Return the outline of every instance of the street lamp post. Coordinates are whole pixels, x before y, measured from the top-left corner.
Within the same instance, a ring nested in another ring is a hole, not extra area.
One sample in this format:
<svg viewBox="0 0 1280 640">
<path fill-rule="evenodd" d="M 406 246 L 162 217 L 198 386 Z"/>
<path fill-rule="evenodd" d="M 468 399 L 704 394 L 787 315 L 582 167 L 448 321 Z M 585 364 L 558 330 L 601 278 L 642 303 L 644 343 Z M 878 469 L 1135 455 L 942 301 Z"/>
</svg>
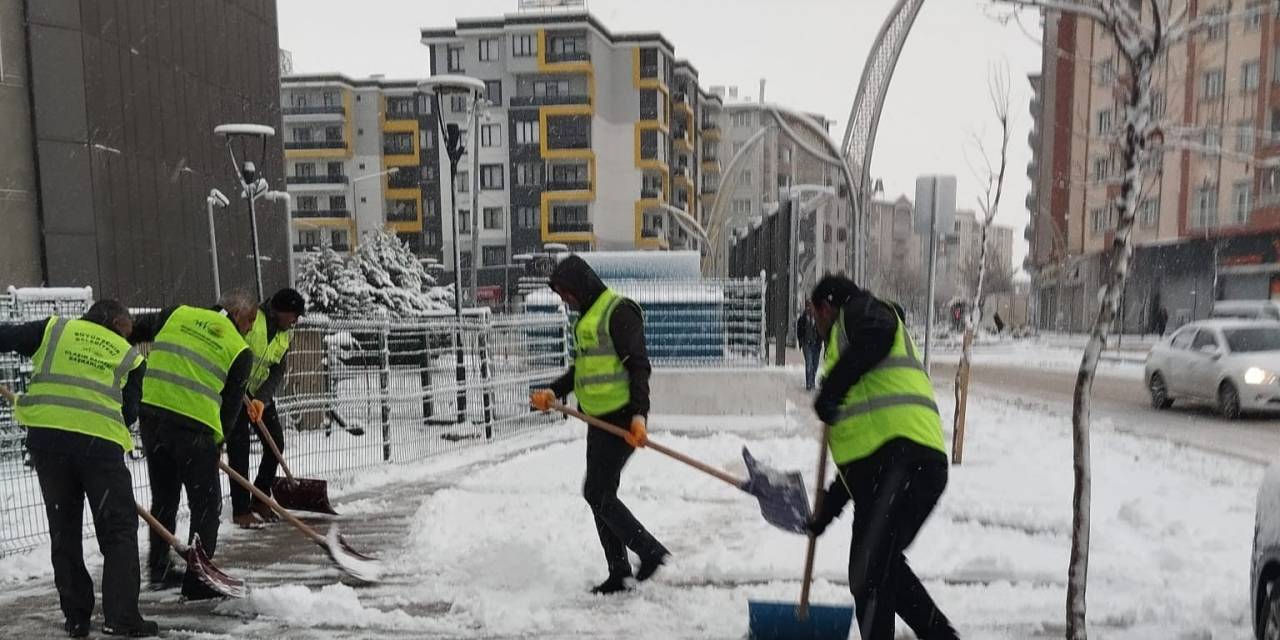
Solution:
<svg viewBox="0 0 1280 640">
<path fill-rule="evenodd" d="M 257 197 L 268 190 L 267 182 L 260 174 L 256 165 L 253 161 L 246 159 L 243 164 L 238 161 L 234 147 L 234 141 L 238 138 L 257 139 L 260 143 L 259 162 L 266 159 L 266 138 L 275 136 L 275 129 L 269 126 L 257 124 L 232 123 L 215 126 L 214 133 L 225 137 L 228 150 L 234 169 L 241 185 L 242 195 L 248 202 L 252 241 L 257 298 L 261 301 L 264 296 L 261 268 L 261 258 L 254 203 Z M 247 157 L 247 143 L 244 148 Z"/>
<path fill-rule="evenodd" d="M 229 200 L 220 190 L 213 188 L 206 199 L 210 238 L 210 250 L 212 265 L 212 274 L 216 300 L 221 298 L 220 276 L 214 212 L 214 208 L 224 208 L 230 204 Z"/>
<path fill-rule="evenodd" d="M 457 420 L 460 424 L 465 419 L 466 393 L 464 386 L 465 378 L 465 365 L 462 340 L 462 300 L 459 225 L 456 192 L 457 165 L 466 148 L 456 123 L 445 124 L 443 116 L 442 95 L 465 95 L 469 100 L 472 113 L 473 129 L 479 102 L 485 90 L 485 83 L 474 78 L 458 75 L 439 75 L 428 79 L 419 84 L 420 91 L 432 94 L 441 138 L 441 146 L 445 149 L 450 165 L 450 196 L 452 220 L 452 230 L 456 332 L 455 336 L 456 380 L 458 384 L 457 411 Z M 479 150 L 472 149 L 473 155 Z"/>
</svg>

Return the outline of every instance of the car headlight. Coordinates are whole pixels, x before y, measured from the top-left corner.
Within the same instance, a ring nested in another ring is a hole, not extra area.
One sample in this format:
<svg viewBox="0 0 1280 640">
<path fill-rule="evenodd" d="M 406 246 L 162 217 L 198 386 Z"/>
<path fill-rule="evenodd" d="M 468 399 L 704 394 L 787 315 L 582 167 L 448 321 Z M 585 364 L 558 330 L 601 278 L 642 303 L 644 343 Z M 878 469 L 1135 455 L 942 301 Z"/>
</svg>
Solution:
<svg viewBox="0 0 1280 640">
<path fill-rule="evenodd" d="M 1273 384 L 1277 379 L 1277 375 L 1257 367 L 1251 367 L 1245 371 L 1244 380 L 1247 384 L 1254 385 Z"/>
</svg>

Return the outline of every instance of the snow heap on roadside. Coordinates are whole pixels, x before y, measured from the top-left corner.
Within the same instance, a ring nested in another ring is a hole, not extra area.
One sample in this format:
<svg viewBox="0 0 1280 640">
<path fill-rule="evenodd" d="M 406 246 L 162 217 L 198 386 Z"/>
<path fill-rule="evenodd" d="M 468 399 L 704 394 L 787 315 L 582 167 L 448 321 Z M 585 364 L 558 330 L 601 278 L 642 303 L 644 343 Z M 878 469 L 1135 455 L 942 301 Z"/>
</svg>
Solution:
<svg viewBox="0 0 1280 640">
<path fill-rule="evenodd" d="M 428 274 L 418 259 L 400 239 L 387 230 L 378 230 L 365 237 L 352 256 L 346 257 L 327 246 L 303 260 L 298 278 L 298 288 L 310 302 L 310 306 L 315 312 L 339 317 L 364 316 L 381 313 L 396 316 L 409 316 L 452 309 L 454 295 L 452 286 L 436 286 L 436 279 Z"/>
</svg>

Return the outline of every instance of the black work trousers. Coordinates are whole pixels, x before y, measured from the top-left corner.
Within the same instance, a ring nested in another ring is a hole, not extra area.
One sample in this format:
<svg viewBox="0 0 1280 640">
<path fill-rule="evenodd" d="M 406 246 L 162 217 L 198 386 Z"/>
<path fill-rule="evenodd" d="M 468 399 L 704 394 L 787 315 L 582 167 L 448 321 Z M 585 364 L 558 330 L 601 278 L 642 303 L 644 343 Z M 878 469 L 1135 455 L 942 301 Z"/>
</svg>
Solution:
<svg viewBox="0 0 1280 640">
<path fill-rule="evenodd" d="M 589 426 L 587 438 L 587 460 L 583 494 L 593 513 L 596 527 L 605 556 L 610 576 L 632 576 L 632 570 L 627 553 L 628 547 L 643 559 L 654 558 L 667 553 L 666 548 L 649 533 L 618 497 L 621 472 L 634 450 L 624 439 Z M 629 428 L 630 416 L 605 416 L 604 419 L 625 429 Z"/>
<path fill-rule="evenodd" d="M 908 564 L 904 554 L 935 506 L 946 485 L 948 468 L 945 456 L 929 451 L 922 455 L 920 446 L 902 441 L 892 441 L 868 458 L 843 466 L 840 471 L 854 503 L 849 569 L 850 588 L 855 600 L 860 631 L 864 640 L 893 640 L 896 613 L 921 640 L 952 639 L 958 637 L 950 622 L 938 608 Z"/>
<path fill-rule="evenodd" d="M 246 412 L 242 409 L 239 418 L 226 439 L 228 465 L 244 477 L 249 478 L 250 456 L 250 434 L 262 441 L 257 425 L 250 421 Z M 279 464 L 277 459 L 267 443 L 263 440 L 261 458 L 253 485 L 270 496 Z M 249 491 L 237 483 L 233 482 L 229 485 L 233 515 L 239 516 L 250 513 L 251 496 Z M 285 446 L 282 427 L 274 404 L 265 408 L 263 415 L 263 422 L 283 454 Z"/>
<path fill-rule="evenodd" d="M 138 523 L 131 477 L 121 455 L 114 458 L 59 453 L 32 449 L 30 458 L 37 473 L 46 508 L 51 540 L 51 557 L 61 609 L 66 619 L 75 622 L 89 622 L 95 606 L 94 585 L 84 563 L 82 518 L 86 497 L 92 514 L 99 549 L 104 558 L 102 593 L 104 619 L 108 625 L 135 626 L 143 621 L 138 606 L 140 582 L 137 535 Z"/>
<path fill-rule="evenodd" d="M 152 499 L 150 511 L 163 526 L 173 532 L 176 522 L 181 491 L 186 490 L 190 516 L 189 544 L 197 534 L 208 557 L 213 557 L 217 548 L 221 500 L 221 492 L 218 463 L 220 452 L 211 429 L 167 418 L 165 413 L 144 410 L 140 420 L 141 435 L 146 449 Z M 159 582 L 174 571 L 168 545 L 162 537 L 153 531 L 150 536 L 148 563 L 149 577 L 152 582 Z M 183 584 L 184 593 L 205 591 L 193 572 L 186 572 Z"/>
</svg>

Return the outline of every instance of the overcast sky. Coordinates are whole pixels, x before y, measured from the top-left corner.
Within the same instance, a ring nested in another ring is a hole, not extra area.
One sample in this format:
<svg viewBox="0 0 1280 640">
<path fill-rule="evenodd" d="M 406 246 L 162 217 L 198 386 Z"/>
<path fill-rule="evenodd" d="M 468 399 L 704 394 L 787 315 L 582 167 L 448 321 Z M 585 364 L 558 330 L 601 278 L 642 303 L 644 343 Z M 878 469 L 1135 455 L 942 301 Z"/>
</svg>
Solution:
<svg viewBox="0 0 1280 640">
<path fill-rule="evenodd" d="M 1030 126 L 1028 74 L 1040 70 L 1040 44 L 1015 24 L 1004 26 L 991 18 L 989 0 L 935 0 L 924 4 L 898 65 L 882 115 L 870 172 L 884 181 L 887 196 L 913 195 L 916 175 L 948 172 L 958 177 L 959 208 L 971 208 L 984 187 L 973 174 L 970 161 L 977 159 L 973 136 L 984 135 L 993 151 L 998 140 L 986 84 L 992 66 L 1009 69 L 1014 127 L 1011 140 L 1007 184 L 998 222 L 1015 228 L 1014 263 L 1020 267 L 1025 248 L 1021 233 L 1028 219 L 1024 201 L 1029 185 L 1025 169 L 1031 153 L 1027 141 Z M 761 78 L 767 79 L 766 100 L 821 114 L 837 121 L 831 134 L 840 143 L 867 52 L 893 0 L 588 0 L 587 6 L 611 31 L 660 31 L 673 43 L 677 57 L 686 58 L 698 69 L 701 85 L 737 85 L 743 93 L 755 96 Z M 421 27 L 453 27 L 458 17 L 492 17 L 516 11 L 517 0 L 278 0 L 281 48 L 292 52 L 295 73 L 339 72 L 354 76 L 384 73 L 390 78 L 425 77 L 429 72 L 427 49 L 418 42 Z M 1038 21 L 1028 14 L 1023 21 L 1038 39 Z"/>
</svg>

